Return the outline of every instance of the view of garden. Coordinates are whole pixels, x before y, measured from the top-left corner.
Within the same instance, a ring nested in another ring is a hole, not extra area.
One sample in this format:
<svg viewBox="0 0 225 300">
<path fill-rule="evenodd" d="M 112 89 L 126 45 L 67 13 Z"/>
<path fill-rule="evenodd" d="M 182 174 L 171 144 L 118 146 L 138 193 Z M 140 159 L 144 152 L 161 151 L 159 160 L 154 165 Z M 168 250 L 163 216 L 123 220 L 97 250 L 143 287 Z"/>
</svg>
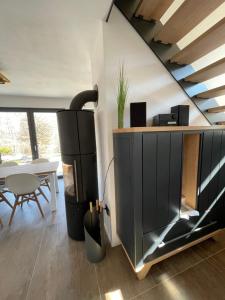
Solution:
<svg viewBox="0 0 225 300">
<path fill-rule="evenodd" d="M 2 161 L 8 161 L 12 160 L 21 163 L 26 163 L 32 161 L 32 155 L 30 137 L 27 116 L 26 112 L 0 112 L 0 153 Z M 61 161 L 60 155 L 59 142 L 57 122 L 56 113 L 49 113 L 35 112 L 34 115 L 37 143 L 39 157 L 47 158 L 52 161 L 56 160 Z M 60 165 L 59 174 L 61 167 Z"/>
</svg>

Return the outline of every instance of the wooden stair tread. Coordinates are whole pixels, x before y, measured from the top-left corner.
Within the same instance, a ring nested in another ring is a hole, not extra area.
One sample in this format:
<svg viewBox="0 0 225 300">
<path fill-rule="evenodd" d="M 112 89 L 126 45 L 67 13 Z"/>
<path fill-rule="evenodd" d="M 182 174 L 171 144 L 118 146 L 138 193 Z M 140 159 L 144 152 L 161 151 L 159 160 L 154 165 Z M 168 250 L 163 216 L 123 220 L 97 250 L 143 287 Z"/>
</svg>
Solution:
<svg viewBox="0 0 225 300">
<path fill-rule="evenodd" d="M 175 0 L 143 0 L 137 10 L 135 14 L 136 17 L 142 16 L 144 20 L 154 20 L 159 21 L 160 19 L 173 2 Z"/>
<path fill-rule="evenodd" d="M 197 95 L 197 98 L 204 98 L 202 99 L 212 98 L 220 96 L 225 95 L 225 84 L 224 86 L 220 86 L 220 87 L 209 90 L 205 92 L 201 93 Z"/>
<path fill-rule="evenodd" d="M 222 59 L 200 70 L 189 76 L 185 78 L 185 81 L 194 82 L 200 82 L 205 81 L 217 76 L 221 75 L 225 73 L 225 58 Z"/>
<path fill-rule="evenodd" d="M 218 107 L 211 108 L 206 111 L 209 113 L 216 113 L 225 112 L 225 106 L 216 106 Z"/>
<path fill-rule="evenodd" d="M 1 73 L 0 74 L 0 84 L 10 83 L 9 82 L 11 81 Z"/>
<path fill-rule="evenodd" d="M 221 125 L 225 125 L 225 121 L 220 121 L 215 124 Z"/>
<path fill-rule="evenodd" d="M 170 60 L 171 62 L 175 62 L 179 64 L 190 64 L 200 58 L 217 48 L 225 43 L 225 18 L 224 18 L 216 24 L 194 41 L 182 50 L 173 56 Z"/>
<path fill-rule="evenodd" d="M 197 25 L 212 12 L 220 5 L 225 2 L 222 0 L 197 0 L 199 1 L 193 0 L 188 0 L 183 3 L 172 16 L 156 36 L 154 39 L 163 43 L 168 44 L 166 43 L 172 44 L 176 43 L 195 27 Z"/>
</svg>

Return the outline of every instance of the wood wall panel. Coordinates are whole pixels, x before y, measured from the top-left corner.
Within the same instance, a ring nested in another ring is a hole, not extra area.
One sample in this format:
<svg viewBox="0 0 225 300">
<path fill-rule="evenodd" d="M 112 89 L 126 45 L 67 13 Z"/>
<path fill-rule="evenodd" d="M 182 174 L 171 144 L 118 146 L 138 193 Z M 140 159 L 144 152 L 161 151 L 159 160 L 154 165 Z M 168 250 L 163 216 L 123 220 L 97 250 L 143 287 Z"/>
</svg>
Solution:
<svg viewBox="0 0 225 300">
<path fill-rule="evenodd" d="M 196 209 L 197 191 L 198 172 L 199 160 L 200 134 L 186 134 L 185 136 L 184 134 L 183 166 L 182 189 L 182 196 L 185 197 L 185 203 L 189 206 L 194 209 Z"/>
</svg>

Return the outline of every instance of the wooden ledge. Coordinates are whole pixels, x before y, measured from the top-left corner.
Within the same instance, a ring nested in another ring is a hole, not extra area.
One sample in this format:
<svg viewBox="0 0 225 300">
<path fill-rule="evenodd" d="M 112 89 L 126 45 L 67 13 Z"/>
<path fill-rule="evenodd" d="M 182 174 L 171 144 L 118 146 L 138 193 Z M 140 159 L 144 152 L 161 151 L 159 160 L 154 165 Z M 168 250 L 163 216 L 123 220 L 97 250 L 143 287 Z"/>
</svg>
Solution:
<svg viewBox="0 0 225 300">
<path fill-rule="evenodd" d="M 200 131 L 217 130 L 221 130 L 225 129 L 225 125 L 215 125 L 213 126 L 162 126 L 142 127 L 137 127 L 127 128 L 115 129 L 114 128 L 113 133 L 119 134 L 117 133 L 129 133 L 148 132 L 168 132 L 175 131 L 173 132 L 180 131 Z"/>
</svg>

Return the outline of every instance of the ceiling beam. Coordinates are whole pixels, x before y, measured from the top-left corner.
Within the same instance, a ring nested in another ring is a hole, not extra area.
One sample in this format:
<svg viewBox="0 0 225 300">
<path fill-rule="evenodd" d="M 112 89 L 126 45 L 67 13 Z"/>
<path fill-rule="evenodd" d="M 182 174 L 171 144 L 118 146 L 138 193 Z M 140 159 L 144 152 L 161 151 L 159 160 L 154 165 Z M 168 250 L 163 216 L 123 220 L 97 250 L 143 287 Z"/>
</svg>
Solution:
<svg viewBox="0 0 225 300">
<path fill-rule="evenodd" d="M 175 0 L 143 0 L 137 10 L 135 14 L 136 17 L 143 17 L 144 20 L 148 20 L 148 21 L 152 20 L 159 21 L 163 15 L 167 10 L 173 2 Z"/>
<path fill-rule="evenodd" d="M 185 78 L 184 80 L 190 82 L 202 82 L 210 79 L 223 74 L 225 73 L 225 58 L 222 59 L 204 68 Z"/>
<path fill-rule="evenodd" d="M 211 108 L 206 111 L 209 113 L 218 113 L 225 112 L 225 106 L 219 106 L 217 107 Z"/>
<path fill-rule="evenodd" d="M 201 93 L 197 95 L 197 98 L 207 99 L 210 98 L 214 98 L 216 97 L 225 95 L 225 84 L 224 86 L 220 86 L 220 87 L 209 90 L 205 92 Z"/>
<path fill-rule="evenodd" d="M 176 43 L 195 27 L 197 25 L 211 13 L 220 5 L 225 2 L 222 0 L 197 0 L 199 1 L 193 0 L 188 0 L 183 3 L 172 16 L 166 24 L 162 28 L 160 31 L 154 38 L 155 41 L 159 41 L 166 44 L 172 44 Z"/>
<path fill-rule="evenodd" d="M 171 62 L 175 62 L 182 65 L 185 64 L 190 64 L 200 58 L 212 51 L 214 50 L 225 43 L 225 18 L 224 18 L 216 24 L 186 47 L 173 56 L 170 60 Z"/>
</svg>

